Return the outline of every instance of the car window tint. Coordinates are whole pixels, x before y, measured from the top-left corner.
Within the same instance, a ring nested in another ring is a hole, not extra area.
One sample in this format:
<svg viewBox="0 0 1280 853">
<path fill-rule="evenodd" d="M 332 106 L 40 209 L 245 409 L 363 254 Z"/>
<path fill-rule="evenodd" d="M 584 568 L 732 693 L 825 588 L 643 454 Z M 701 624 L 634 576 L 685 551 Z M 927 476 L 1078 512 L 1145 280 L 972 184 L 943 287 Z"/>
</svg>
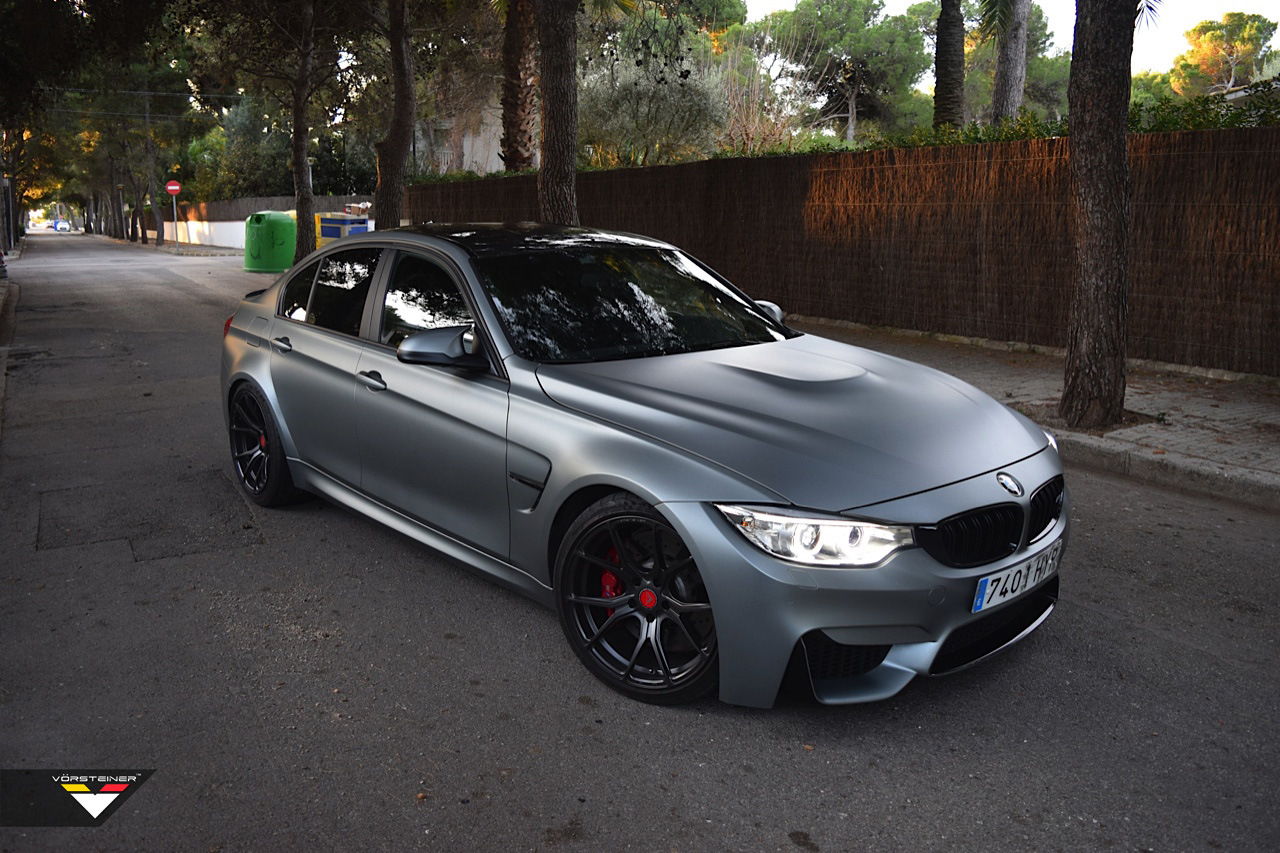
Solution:
<svg viewBox="0 0 1280 853">
<path fill-rule="evenodd" d="M 291 319 L 302 322 L 306 322 L 306 311 L 316 271 L 319 265 L 318 260 L 295 274 L 286 284 L 284 288 L 280 306 L 280 314 Z"/>
<path fill-rule="evenodd" d="M 368 290 L 382 250 L 377 248 L 359 248 L 332 254 L 323 260 L 309 307 L 308 323 L 349 335 L 358 335 Z"/>
<path fill-rule="evenodd" d="M 512 345 L 523 358 L 546 362 L 592 361 L 653 356 L 777 341 L 794 333 L 770 320 L 759 308 L 676 249 L 565 243 L 552 249 L 477 259 L 475 266 Z"/>
<path fill-rule="evenodd" d="M 472 320 L 471 313 L 454 281 L 441 266 L 420 256 L 400 254 L 384 301 L 379 341 L 390 346 L 398 346 L 404 337 L 415 332 L 437 328 L 468 325 Z"/>
</svg>

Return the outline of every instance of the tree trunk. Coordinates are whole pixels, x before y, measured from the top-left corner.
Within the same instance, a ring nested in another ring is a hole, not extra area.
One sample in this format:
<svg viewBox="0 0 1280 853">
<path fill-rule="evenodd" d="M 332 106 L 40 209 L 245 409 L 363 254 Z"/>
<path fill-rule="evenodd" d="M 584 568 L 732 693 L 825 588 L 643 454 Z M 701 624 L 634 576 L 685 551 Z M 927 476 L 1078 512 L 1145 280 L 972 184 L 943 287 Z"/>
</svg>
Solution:
<svg viewBox="0 0 1280 853">
<path fill-rule="evenodd" d="M 122 177 L 116 164 L 113 160 L 110 165 L 110 171 L 112 183 L 111 193 L 112 201 L 110 236 L 116 239 L 126 239 Z"/>
<path fill-rule="evenodd" d="M 536 74 L 536 29 L 534 0 L 508 0 L 506 21 L 504 29 L 503 58 L 504 73 L 501 100 L 503 133 L 501 143 L 501 155 L 506 171 L 523 171 L 534 167 L 535 142 Z"/>
<path fill-rule="evenodd" d="M 156 189 L 156 146 L 151 130 L 149 107 L 149 96 L 144 96 L 144 109 L 146 132 L 144 143 L 144 152 L 146 156 L 147 183 L 146 192 L 151 201 L 153 217 L 155 221 L 157 234 L 155 243 L 158 248 L 164 245 L 164 204 L 157 198 Z"/>
<path fill-rule="evenodd" d="M 941 0 L 941 8 L 937 23 L 935 51 L 935 83 L 933 127 L 937 128 L 947 124 L 957 127 L 964 125 L 964 23 L 960 0 Z"/>
<path fill-rule="evenodd" d="M 857 128 L 857 96 L 859 86 L 850 87 L 845 90 L 847 106 L 847 118 L 845 140 L 848 143 L 852 143 L 855 139 Z"/>
<path fill-rule="evenodd" d="M 130 242 L 140 242 L 145 245 L 149 243 L 146 234 L 146 225 L 142 202 L 144 191 L 142 183 L 138 176 L 130 170 L 128 175 L 133 191 L 133 204 L 130 212 L 129 235 Z"/>
<path fill-rule="evenodd" d="M 394 97 L 392 119 L 386 138 L 375 144 L 378 177 L 374 201 L 373 218 L 380 228 L 385 229 L 398 227 L 402 218 L 405 186 L 406 161 L 412 142 L 417 109 L 411 32 L 408 20 L 408 0 L 388 0 L 389 36 Z"/>
<path fill-rule="evenodd" d="M 539 0 L 535 6 L 541 52 L 541 164 L 538 177 L 539 217 L 544 222 L 568 225 L 579 225 L 576 195 L 576 169 L 578 138 L 577 92 L 577 37 L 576 24 L 577 0 Z"/>
<path fill-rule="evenodd" d="M 1078 0 L 1068 97 L 1070 121 L 1070 166 L 1076 263 L 1060 414 L 1072 428 L 1097 428 L 1122 422 L 1124 404 L 1128 274 L 1131 223 L 1129 172 L 1127 156 L 1127 124 L 1135 9 L 1132 0 Z"/>
<path fill-rule="evenodd" d="M 1027 29 L 1031 0 L 1012 0 L 1012 16 L 1007 30 L 999 35 L 997 63 L 993 86 L 991 123 L 995 125 L 1005 118 L 1016 118 L 1021 105 L 1025 86 Z"/>
<path fill-rule="evenodd" d="M 295 204 L 297 226 L 294 263 L 299 262 L 316 248 L 316 240 L 311 168 L 308 159 L 308 147 L 309 125 L 307 113 L 315 51 L 315 2 L 299 3 L 299 13 L 302 17 L 300 28 L 302 35 L 299 64 L 293 79 L 291 157 L 295 191 Z"/>
<path fill-rule="evenodd" d="M 165 208 L 170 207 L 171 203 L 168 198 L 162 201 L 158 199 L 155 189 L 156 181 L 153 173 L 149 180 L 148 195 L 151 199 L 153 216 L 157 233 L 155 242 L 157 249 L 165 244 L 164 234 L 165 214 Z"/>
<path fill-rule="evenodd" d="M 157 249 L 165 244 L 164 236 L 165 208 L 171 206 L 166 192 L 166 197 L 163 201 L 158 198 L 156 190 L 157 185 L 155 160 L 153 143 L 148 140 L 148 147 L 151 152 L 147 183 L 147 195 L 151 200 L 153 216 L 157 233 L 155 242 Z"/>
</svg>

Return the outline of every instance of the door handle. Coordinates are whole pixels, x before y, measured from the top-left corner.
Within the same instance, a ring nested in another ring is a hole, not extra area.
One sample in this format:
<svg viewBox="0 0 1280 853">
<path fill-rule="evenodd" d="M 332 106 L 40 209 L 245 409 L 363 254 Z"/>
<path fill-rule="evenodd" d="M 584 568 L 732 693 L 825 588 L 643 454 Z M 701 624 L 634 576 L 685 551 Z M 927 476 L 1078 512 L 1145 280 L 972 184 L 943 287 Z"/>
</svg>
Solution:
<svg viewBox="0 0 1280 853">
<path fill-rule="evenodd" d="M 357 376 L 361 383 L 367 387 L 375 391 L 379 391 L 386 390 L 387 385 L 378 371 L 359 371 Z"/>
<path fill-rule="evenodd" d="M 273 338 L 271 342 L 280 352 L 289 352 L 293 349 L 291 343 L 288 337 Z"/>
</svg>

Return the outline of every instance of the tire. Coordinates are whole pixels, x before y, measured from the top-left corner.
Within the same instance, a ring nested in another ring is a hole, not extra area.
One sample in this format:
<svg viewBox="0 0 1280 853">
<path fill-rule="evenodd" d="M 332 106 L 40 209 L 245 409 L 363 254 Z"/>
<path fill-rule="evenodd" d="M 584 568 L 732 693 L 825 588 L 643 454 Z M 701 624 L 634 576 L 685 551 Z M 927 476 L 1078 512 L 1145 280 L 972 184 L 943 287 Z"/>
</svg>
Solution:
<svg viewBox="0 0 1280 853">
<path fill-rule="evenodd" d="M 573 651 L 597 678 L 624 695 L 654 704 L 671 705 L 694 701 L 711 695 L 718 687 L 718 649 L 710 601 L 696 564 L 679 535 L 654 508 L 631 494 L 614 494 L 590 506 L 569 528 L 557 555 L 554 578 L 558 617 Z"/>
<path fill-rule="evenodd" d="M 229 404 L 230 418 L 230 441 L 233 466 L 239 486 L 249 499 L 262 506 L 276 506 L 292 502 L 299 497 L 299 490 L 293 485 L 279 432 L 265 398 L 255 386 L 244 382 L 234 390 Z"/>
</svg>

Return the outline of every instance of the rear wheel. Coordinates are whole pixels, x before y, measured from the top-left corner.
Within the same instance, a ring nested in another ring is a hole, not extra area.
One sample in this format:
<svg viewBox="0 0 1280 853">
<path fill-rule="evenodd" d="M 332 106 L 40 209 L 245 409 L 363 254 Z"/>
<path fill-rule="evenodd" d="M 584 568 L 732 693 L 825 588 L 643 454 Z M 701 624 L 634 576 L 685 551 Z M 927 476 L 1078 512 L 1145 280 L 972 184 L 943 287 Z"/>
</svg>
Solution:
<svg viewBox="0 0 1280 853">
<path fill-rule="evenodd" d="M 605 498 L 588 508 L 568 530 L 557 557 L 555 579 L 558 615 L 571 647 L 591 672 L 615 690 L 640 700 L 657 704 L 677 704 L 707 697 L 718 685 L 718 650 L 710 600 L 693 557 L 678 534 L 654 508 L 633 495 L 617 494 Z"/>
<path fill-rule="evenodd" d="M 274 506 L 294 500 L 299 494 L 292 482 L 279 433 L 266 400 L 257 388 L 247 383 L 236 387 L 230 402 L 230 440 L 233 463 L 240 487 L 250 499 L 263 506 Z"/>
</svg>

